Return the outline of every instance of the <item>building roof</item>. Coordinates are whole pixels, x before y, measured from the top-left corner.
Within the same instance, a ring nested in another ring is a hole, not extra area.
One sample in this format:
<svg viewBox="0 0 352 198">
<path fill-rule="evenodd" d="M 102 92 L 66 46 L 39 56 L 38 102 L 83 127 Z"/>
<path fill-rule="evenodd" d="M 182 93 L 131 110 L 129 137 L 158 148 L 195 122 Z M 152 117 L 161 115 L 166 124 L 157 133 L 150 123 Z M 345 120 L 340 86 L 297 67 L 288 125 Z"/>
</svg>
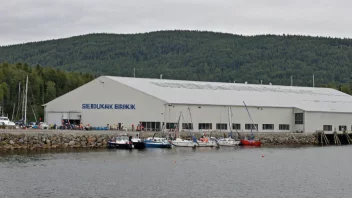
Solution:
<svg viewBox="0 0 352 198">
<path fill-rule="evenodd" d="M 352 112 L 352 96 L 330 88 L 299 87 L 293 86 L 262 85 L 252 84 L 230 83 L 209 82 L 189 81 L 162 79 L 136 78 L 122 77 L 104 76 L 110 79 L 140 91 L 164 101 L 170 104 L 186 104 L 209 105 L 243 106 L 243 100 L 249 106 L 272 107 L 292 107 L 301 109 L 307 111 L 336 112 Z"/>
</svg>

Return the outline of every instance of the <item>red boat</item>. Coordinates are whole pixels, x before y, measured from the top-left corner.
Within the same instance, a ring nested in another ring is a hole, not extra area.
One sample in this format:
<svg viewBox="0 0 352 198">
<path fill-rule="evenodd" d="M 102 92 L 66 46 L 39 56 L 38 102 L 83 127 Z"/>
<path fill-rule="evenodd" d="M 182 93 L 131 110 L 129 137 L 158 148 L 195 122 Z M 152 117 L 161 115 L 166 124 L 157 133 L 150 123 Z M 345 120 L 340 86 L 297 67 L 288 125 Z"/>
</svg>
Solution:
<svg viewBox="0 0 352 198">
<path fill-rule="evenodd" d="M 241 141 L 241 145 L 246 146 L 261 146 L 261 142 L 258 140 L 241 140 L 240 143 Z"/>
</svg>

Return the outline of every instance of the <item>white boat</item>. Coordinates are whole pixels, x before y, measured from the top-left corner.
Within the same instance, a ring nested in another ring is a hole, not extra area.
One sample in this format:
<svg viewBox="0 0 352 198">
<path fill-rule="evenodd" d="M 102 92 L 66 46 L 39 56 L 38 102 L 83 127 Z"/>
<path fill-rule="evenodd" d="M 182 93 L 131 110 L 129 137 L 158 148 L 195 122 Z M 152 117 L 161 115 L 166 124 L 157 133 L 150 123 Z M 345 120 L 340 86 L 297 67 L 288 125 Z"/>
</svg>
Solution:
<svg viewBox="0 0 352 198">
<path fill-rule="evenodd" d="M 225 146 L 234 147 L 239 145 L 240 144 L 240 140 L 236 140 L 230 137 L 228 138 L 223 138 L 218 140 L 219 145 L 221 146 Z"/>
<path fill-rule="evenodd" d="M 170 141 L 173 146 L 180 147 L 193 147 L 191 148 L 200 147 L 215 147 L 219 146 L 215 138 L 210 138 L 204 137 L 206 138 L 201 138 L 200 141 L 196 139 L 189 129 L 189 133 L 192 138 L 192 140 L 187 140 L 181 139 L 179 136 L 176 140 Z M 180 116 L 178 121 L 177 126 L 179 126 L 181 118 L 181 115 L 183 119 L 183 115 L 181 111 L 180 113 Z M 188 108 L 189 114 L 190 114 L 191 122 L 192 124 L 192 116 L 190 110 L 190 108 Z"/>
<path fill-rule="evenodd" d="M 0 118 L 0 125 L 5 126 L 15 127 L 16 126 L 14 122 L 10 121 L 8 117 L 2 116 Z"/>
<path fill-rule="evenodd" d="M 196 146 L 201 147 L 218 147 L 219 145 L 217 140 L 213 137 L 207 138 L 209 137 L 202 137 L 198 142 L 197 140 L 198 145 Z"/>
<path fill-rule="evenodd" d="M 171 143 L 173 146 L 180 147 L 197 147 L 198 145 L 197 143 L 191 140 L 185 140 L 180 138 L 176 138 L 176 140 L 171 141 Z"/>
<path fill-rule="evenodd" d="M 218 139 L 218 144 L 221 146 L 226 146 L 233 147 L 238 146 L 241 142 L 240 140 L 236 140 L 232 138 L 232 114 L 231 107 L 228 108 L 229 125 L 230 129 L 230 133 L 229 135 L 230 137 Z"/>
</svg>

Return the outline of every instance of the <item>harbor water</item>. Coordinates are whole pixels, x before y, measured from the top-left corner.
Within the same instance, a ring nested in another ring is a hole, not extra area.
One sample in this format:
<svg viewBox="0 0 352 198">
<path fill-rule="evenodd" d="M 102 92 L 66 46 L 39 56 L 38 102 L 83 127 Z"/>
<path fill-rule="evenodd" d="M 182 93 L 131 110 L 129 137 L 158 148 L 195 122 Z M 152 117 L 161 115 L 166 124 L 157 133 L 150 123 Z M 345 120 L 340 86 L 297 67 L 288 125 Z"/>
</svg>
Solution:
<svg viewBox="0 0 352 198">
<path fill-rule="evenodd" d="M 5 153 L 0 153 L 0 197 L 4 198 L 35 197 L 75 197 L 79 198 L 98 197 L 199 197 L 265 197 L 269 198 L 278 197 L 317 197 L 321 198 L 342 197 L 352 197 L 352 173 L 351 169 L 352 161 L 352 146 L 310 147 L 289 148 L 285 147 L 241 148 L 201 148 L 193 149 L 185 148 L 133 150 L 113 150 L 101 149 L 95 150 L 43 151 L 32 151 Z"/>
</svg>

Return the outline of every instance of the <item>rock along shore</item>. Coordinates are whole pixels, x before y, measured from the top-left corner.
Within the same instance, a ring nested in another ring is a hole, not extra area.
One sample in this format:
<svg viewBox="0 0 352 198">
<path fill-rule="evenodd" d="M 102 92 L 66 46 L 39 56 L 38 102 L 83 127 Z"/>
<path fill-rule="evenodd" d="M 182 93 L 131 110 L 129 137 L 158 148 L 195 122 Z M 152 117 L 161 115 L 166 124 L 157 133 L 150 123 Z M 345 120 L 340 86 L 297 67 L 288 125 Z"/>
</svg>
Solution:
<svg viewBox="0 0 352 198">
<path fill-rule="evenodd" d="M 113 131 L 87 131 L 65 130 L 0 130 L 0 150 L 6 150 L 23 149 L 27 150 L 48 149 L 84 148 L 105 148 L 109 139 L 118 135 L 127 134 L 135 137 L 139 132 Z M 314 145 L 319 144 L 315 134 L 311 133 L 257 133 L 255 138 L 261 140 L 263 146 L 270 145 Z M 141 132 L 139 137 L 144 138 L 153 136 L 156 132 Z M 220 137 L 226 137 L 226 134 L 218 132 L 212 132 L 211 136 L 219 138 Z M 190 138 L 188 132 L 181 132 L 181 138 Z M 202 133 L 194 133 L 196 137 L 200 137 Z M 243 136 L 251 135 L 248 133 L 239 133 Z M 155 137 L 159 137 L 158 133 Z M 210 131 L 206 134 L 209 135 Z"/>
</svg>

